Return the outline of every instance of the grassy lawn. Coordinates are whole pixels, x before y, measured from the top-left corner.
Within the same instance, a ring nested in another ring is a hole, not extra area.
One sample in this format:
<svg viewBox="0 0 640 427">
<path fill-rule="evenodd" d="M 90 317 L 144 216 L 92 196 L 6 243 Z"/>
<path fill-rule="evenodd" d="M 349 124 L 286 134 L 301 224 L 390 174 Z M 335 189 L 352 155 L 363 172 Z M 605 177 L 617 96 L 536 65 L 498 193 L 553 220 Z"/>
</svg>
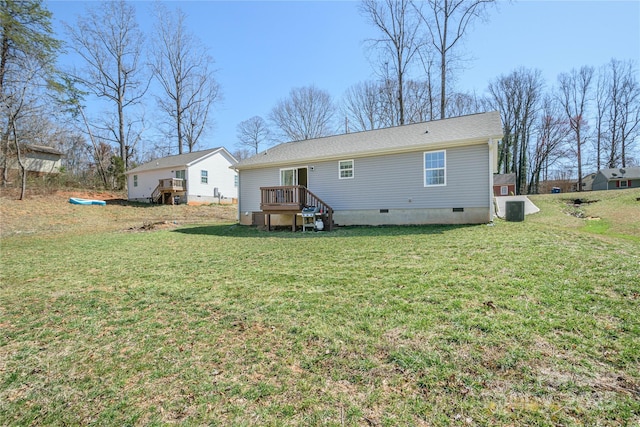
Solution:
<svg viewBox="0 0 640 427">
<path fill-rule="evenodd" d="M 328 233 L 267 232 L 233 224 L 234 207 L 70 206 L 62 199 L 23 202 L 1 199 L 0 368 L 0 425 L 245 425 L 424 426 L 601 425 L 640 425 L 640 203 L 638 190 L 580 194 L 591 201 L 577 207 L 567 201 L 574 195 L 560 194 L 531 197 L 542 211 L 521 222 L 497 221 L 494 226 L 351 227 Z M 153 220 L 166 225 L 142 232 Z"/>
</svg>

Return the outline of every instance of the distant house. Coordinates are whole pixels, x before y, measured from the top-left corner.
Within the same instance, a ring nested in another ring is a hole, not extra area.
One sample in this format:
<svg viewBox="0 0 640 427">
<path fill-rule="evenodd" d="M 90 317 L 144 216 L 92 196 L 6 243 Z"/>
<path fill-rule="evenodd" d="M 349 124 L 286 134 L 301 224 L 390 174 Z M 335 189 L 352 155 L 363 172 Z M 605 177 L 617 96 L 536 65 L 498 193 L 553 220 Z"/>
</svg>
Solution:
<svg viewBox="0 0 640 427">
<path fill-rule="evenodd" d="M 485 113 L 381 129 L 280 144 L 234 165 L 239 174 L 239 204 L 240 224 L 262 224 L 266 221 L 296 227 L 304 208 L 311 206 L 316 208 L 323 214 L 329 228 L 334 225 L 437 224 L 487 223 L 493 219 L 493 175 L 497 168 L 497 143 L 502 137 L 502 126 L 499 112 Z"/>
<path fill-rule="evenodd" d="M 61 168 L 63 153 L 58 150 L 51 147 L 29 144 L 23 144 L 21 147 L 21 153 L 25 168 L 29 175 L 42 176 L 54 174 L 58 174 Z M 13 156 L 7 159 L 7 169 L 12 170 L 18 170 L 19 166 L 15 151 L 14 150 Z"/>
<path fill-rule="evenodd" d="M 582 177 L 582 190 L 580 191 L 592 191 L 592 187 L 594 180 L 597 175 L 597 173 L 591 173 Z M 571 191 L 577 191 L 578 185 L 579 185 L 577 181 L 573 183 L 572 182 Z"/>
<path fill-rule="evenodd" d="M 627 168 L 613 168 L 600 170 L 593 179 L 592 190 L 612 190 L 632 188 L 636 188 L 640 187 L 640 167 L 631 167 Z"/>
<path fill-rule="evenodd" d="M 495 174 L 493 180 L 493 192 L 494 196 L 501 196 L 516 195 L 516 173 L 511 173 L 509 174 Z"/>
<path fill-rule="evenodd" d="M 223 146 L 207 150 L 165 157 L 151 161 L 126 172 L 128 193 L 128 200 L 165 204 L 182 203 L 193 204 L 219 202 L 234 202 L 237 198 L 237 174 L 234 170 L 230 169 L 237 161 Z"/>
</svg>

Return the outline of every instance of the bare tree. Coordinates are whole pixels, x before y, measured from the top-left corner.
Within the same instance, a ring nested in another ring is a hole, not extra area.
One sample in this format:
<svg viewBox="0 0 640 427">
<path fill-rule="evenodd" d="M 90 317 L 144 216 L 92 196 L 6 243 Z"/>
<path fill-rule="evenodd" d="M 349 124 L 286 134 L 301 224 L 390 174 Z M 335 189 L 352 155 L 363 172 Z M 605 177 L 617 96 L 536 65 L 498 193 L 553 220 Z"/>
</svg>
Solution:
<svg viewBox="0 0 640 427">
<path fill-rule="evenodd" d="M 400 125 L 400 104 L 398 96 L 398 81 L 388 75 L 379 82 L 379 102 L 378 104 L 381 127 L 388 127 Z M 403 100 L 404 98 L 404 90 L 403 92 Z"/>
<path fill-rule="evenodd" d="M 360 7 L 361 12 L 380 33 L 381 37 L 371 40 L 372 45 L 380 51 L 380 62 L 383 79 L 396 82 L 396 92 L 394 97 L 398 104 L 398 124 L 403 125 L 405 121 L 405 81 L 418 52 L 423 44 L 420 34 L 420 22 L 409 0 L 363 0 Z M 393 71 L 387 70 L 390 65 Z"/>
<path fill-rule="evenodd" d="M 483 99 L 478 97 L 476 93 L 471 93 L 455 92 L 450 96 L 450 100 L 447 104 L 447 117 L 454 117 L 478 113 L 484 111 Z"/>
<path fill-rule="evenodd" d="M 19 72 L 12 74 L 13 79 L 10 89 L 6 88 L 7 96 L 3 105 L 4 120 L 6 128 L 3 136 L 11 146 L 11 151 L 15 156 L 21 179 L 21 187 L 20 200 L 24 200 L 26 193 L 27 173 L 26 160 L 23 156 L 27 144 L 35 144 L 42 145 L 46 144 L 46 134 L 45 130 L 49 123 L 47 117 L 54 114 L 50 108 L 51 103 L 47 103 L 45 93 L 48 88 L 47 79 L 48 73 L 41 65 L 38 60 L 32 57 L 26 56 L 19 63 Z"/>
<path fill-rule="evenodd" d="M 253 154 L 257 154 L 259 152 L 259 148 L 262 144 L 267 143 L 271 140 L 271 133 L 265 120 L 259 116 L 255 116 L 238 124 L 237 129 L 237 137 L 240 144 L 244 146 L 250 147 Z"/>
<path fill-rule="evenodd" d="M 606 113 L 609 109 L 610 99 L 609 94 L 610 78 L 607 65 L 599 69 L 597 76 L 595 92 L 595 120 L 594 139 L 596 159 L 596 166 L 597 170 L 601 169 L 604 156 L 604 148 L 607 137 L 607 129 L 605 117 Z"/>
<path fill-rule="evenodd" d="M 0 105 L 6 107 L 0 112 L 2 131 L 0 146 L 0 166 L 3 170 L 2 185 L 6 185 L 8 177 L 8 162 L 10 155 L 10 137 L 16 130 L 13 121 L 19 117 L 16 107 L 25 105 L 25 96 L 34 88 L 29 86 L 41 86 L 51 81 L 56 72 L 53 66 L 58 51 L 62 43 L 53 37 L 50 12 L 44 8 L 42 0 L 18 1 L 0 0 Z"/>
<path fill-rule="evenodd" d="M 313 86 L 295 88 L 290 91 L 288 98 L 279 101 L 270 113 L 269 118 L 282 133 L 284 137 L 290 141 L 305 140 L 329 135 L 332 130 L 332 120 L 335 108 L 330 95 L 327 91 L 321 90 Z"/>
<path fill-rule="evenodd" d="M 542 97 L 542 89 L 544 85 L 540 70 L 529 70 L 521 68 L 506 76 L 501 76 L 489 85 L 489 89 L 492 99 L 491 103 L 493 107 L 500 111 L 503 123 L 504 134 L 500 147 L 499 166 L 505 173 L 509 172 L 516 173 L 516 191 L 519 195 L 525 189 L 527 176 L 526 169 L 528 164 L 527 160 L 528 150 L 532 128 Z"/>
<path fill-rule="evenodd" d="M 346 121 L 346 131 L 360 131 L 377 129 L 382 127 L 382 120 L 380 116 L 380 87 L 376 82 L 370 81 L 365 81 L 352 86 L 348 88 L 343 97 L 341 111 Z"/>
<path fill-rule="evenodd" d="M 417 123 L 432 120 L 434 117 L 432 107 L 433 107 L 432 86 L 430 80 L 412 80 L 414 79 L 406 81 L 405 95 L 406 93 L 405 102 L 405 115 L 407 123 Z"/>
<path fill-rule="evenodd" d="M 618 166 L 627 167 L 627 149 L 629 144 L 633 142 L 640 131 L 640 87 L 636 77 L 637 73 L 632 63 L 613 59 L 607 66 L 609 72 L 606 74 L 608 83 L 606 92 L 605 111 L 605 124 L 608 130 L 607 134 L 608 138 L 607 145 L 609 150 L 607 164 L 610 169 Z"/>
<path fill-rule="evenodd" d="M 119 153 L 127 170 L 129 158 L 139 137 L 137 132 L 130 133 L 135 122 L 126 116 L 125 110 L 139 102 L 148 87 L 148 80 L 143 75 L 143 71 L 140 66 L 143 44 L 143 37 L 136 22 L 134 7 L 123 0 L 101 2 L 87 11 L 85 16 L 79 17 L 75 26 L 66 25 L 66 29 L 74 49 L 84 61 L 86 66 L 82 73 L 75 76 L 78 81 L 95 95 L 110 102 L 115 110 L 115 121 L 108 120 L 104 122 L 102 130 L 111 135 L 112 140 L 119 148 Z"/>
<path fill-rule="evenodd" d="M 553 166 L 556 162 L 565 156 L 563 147 L 571 131 L 560 107 L 555 98 L 548 96 L 543 100 L 541 112 L 535 125 L 535 143 L 532 147 L 529 157 L 529 168 L 530 176 L 527 191 L 528 194 L 538 194 L 541 179 L 547 180 L 549 167 Z"/>
<path fill-rule="evenodd" d="M 30 93 L 33 82 L 37 77 L 37 72 L 26 67 L 35 64 L 27 62 L 22 62 L 23 68 L 23 76 L 22 83 L 19 87 L 15 87 L 11 94 L 5 101 L 3 105 L 6 112 L 6 128 L 4 137 L 7 139 L 7 145 L 11 142 L 13 142 L 12 150 L 16 157 L 17 163 L 21 176 L 21 191 L 19 199 L 23 200 L 26 193 L 27 172 L 25 162 L 22 156 L 23 147 L 21 141 L 23 138 L 28 140 L 28 130 L 18 132 L 19 122 L 27 121 L 29 116 L 33 116 L 34 112 L 33 109 L 37 108 Z M 5 172 L 9 165 L 5 158 Z"/>
<path fill-rule="evenodd" d="M 185 146 L 191 153 L 207 126 L 211 107 L 220 97 L 220 90 L 212 69 L 214 62 L 207 50 L 185 27 L 185 14 L 179 9 L 169 12 L 162 4 L 157 4 L 155 9 L 156 17 L 155 37 L 152 45 L 153 53 L 152 71 L 155 77 L 161 85 L 164 94 L 157 97 L 159 107 L 170 119 L 170 133 L 177 138 L 178 153 L 182 154 Z"/>
<path fill-rule="evenodd" d="M 432 45 L 439 55 L 440 75 L 440 112 L 441 118 L 445 118 L 446 114 L 447 92 L 447 77 L 450 73 L 456 60 L 454 55 L 455 49 L 466 33 L 470 25 L 474 20 L 482 17 L 488 5 L 494 4 L 496 0 L 429 0 L 423 3 L 419 3 L 416 8 L 422 21 L 427 25 Z"/>
<path fill-rule="evenodd" d="M 254 155 L 253 151 L 249 148 L 238 148 L 232 153 L 233 157 L 239 161 L 252 157 Z"/>
<path fill-rule="evenodd" d="M 582 148 L 586 141 L 587 133 L 585 129 L 587 125 L 586 116 L 588 104 L 590 100 L 591 83 L 594 73 L 593 67 L 583 66 L 578 70 L 574 69 L 569 73 L 563 73 L 558 76 L 559 88 L 559 93 L 558 98 L 568 120 L 574 139 L 577 166 L 578 180 L 578 186 L 577 191 L 582 191 Z"/>
</svg>

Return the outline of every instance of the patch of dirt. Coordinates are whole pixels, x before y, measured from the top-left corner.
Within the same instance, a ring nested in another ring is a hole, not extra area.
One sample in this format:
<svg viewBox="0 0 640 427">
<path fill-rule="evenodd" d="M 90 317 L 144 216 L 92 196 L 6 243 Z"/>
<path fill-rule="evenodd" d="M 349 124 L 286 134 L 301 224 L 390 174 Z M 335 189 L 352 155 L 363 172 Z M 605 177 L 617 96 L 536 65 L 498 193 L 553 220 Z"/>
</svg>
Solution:
<svg viewBox="0 0 640 427">
<path fill-rule="evenodd" d="M 145 222 L 142 226 L 138 227 L 131 227 L 126 231 L 135 232 L 142 232 L 155 231 L 167 229 L 173 229 L 178 227 L 178 223 L 174 221 L 175 222 L 165 221 L 160 221 L 156 222 Z"/>
<path fill-rule="evenodd" d="M 581 198 L 573 198 L 571 199 L 563 199 L 568 205 L 579 206 L 580 206 L 584 204 L 589 204 L 598 202 L 601 200 L 592 200 Z"/>
<path fill-rule="evenodd" d="M 18 200 L 19 193 L 8 191 L 0 192 L 0 236 L 61 233 L 92 233 L 104 231 L 147 231 L 174 228 L 180 225 L 212 223 L 228 223 L 237 221 L 237 205 L 204 205 L 200 206 L 178 205 L 154 205 L 128 202 L 122 193 L 84 190 L 66 190 L 40 194 L 30 194 L 23 200 Z M 81 205 L 69 204 L 69 197 L 105 200 L 107 206 Z"/>
</svg>

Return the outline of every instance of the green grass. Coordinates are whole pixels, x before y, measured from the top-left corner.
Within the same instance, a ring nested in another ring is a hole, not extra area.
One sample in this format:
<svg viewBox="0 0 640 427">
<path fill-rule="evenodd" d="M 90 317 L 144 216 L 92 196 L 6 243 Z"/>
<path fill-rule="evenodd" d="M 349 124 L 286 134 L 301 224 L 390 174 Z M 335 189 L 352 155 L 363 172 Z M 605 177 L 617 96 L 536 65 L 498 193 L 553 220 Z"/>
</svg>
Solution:
<svg viewBox="0 0 640 427">
<path fill-rule="evenodd" d="M 568 216 L 560 194 L 532 198 L 543 210 L 520 223 L 499 221 L 494 225 L 361 228 L 342 228 L 330 233 L 266 232 L 230 224 L 205 224 L 146 233 L 110 232 L 8 236 L 2 240 L 2 283 L 0 287 L 0 425 L 158 425 L 172 423 L 191 425 L 463 425 L 637 425 L 640 421 L 640 250 L 637 218 L 621 225 L 617 212 L 638 213 L 637 190 L 608 195 L 584 208 L 588 216 L 600 216 L 600 222 Z"/>
</svg>

